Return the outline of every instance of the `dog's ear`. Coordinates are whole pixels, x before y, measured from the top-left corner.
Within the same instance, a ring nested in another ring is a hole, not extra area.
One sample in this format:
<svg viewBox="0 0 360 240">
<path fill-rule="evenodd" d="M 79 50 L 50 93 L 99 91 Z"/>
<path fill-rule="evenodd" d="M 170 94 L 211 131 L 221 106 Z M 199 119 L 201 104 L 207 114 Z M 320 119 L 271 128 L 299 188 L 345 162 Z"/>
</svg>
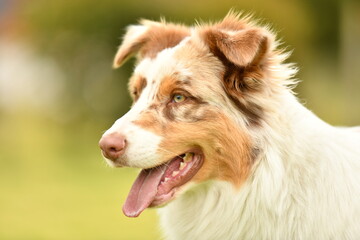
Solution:
<svg viewBox="0 0 360 240">
<path fill-rule="evenodd" d="M 238 108 L 247 118 L 249 124 L 258 125 L 263 114 L 262 108 L 253 101 L 252 93 L 261 92 L 269 83 L 264 81 L 268 72 L 272 61 L 274 61 L 273 57 L 273 52 L 276 45 L 274 39 L 274 35 L 265 28 L 257 27 L 250 23 L 249 19 L 239 19 L 239 16 L 230 13 L 222 22 L 205 28 L 199 33 L 202 40 L 208 47 L 211 53 L 221 61 L 224 66 L 223 79 L 222 79 L 225 92 Z"/>
<path fill-rule="evenodd" d="M 115 57 L 113 65 L 115 68 L 119 67 L 128 59 L 132 56 L 138 53 L 138 58 L 142 58 L 147 57 L 154 58 L 157 54 L 159 52 L 167 48 L 173 47 L 178 44 L 181 40 L 190 34 L 189 29 L 181 25 L 169 24 L 165 23 L 164 21 L 160 22 L 156 22 L 147 20 L 141 20 L 139 25 L 133 25 L 128 28 L 122 43 L 119 48 Z"/>
<path fill-rule="evenodd" d="M 254 66 L 260 64 L 268 52 L 270 45 L 270 38 L 269 34 L 265 31 L 261 29 L 255 28 L 243 29 L 235 31 L 231 31 L 218 29 L 214 28 L 207 31 L 205 35 L 207 44 L 209 45 L 211 51 L 218 57 L 223 61 L 226 61 L 239 67 L 243 67 Z"/>
<path fill-rule="evenodd" d="M 115 56 L 114 60 L 113 67 L 116 68 L 120 67 L 124 62 L 132 56 L 139 51 L 139 49 L 143 46 L 147 39 L 146 40 L 146 35 L 149 29 L 149 27 L 148 26 L 140 25 L 132 25 L 127 28 L 127 31 L 124 37 L 123 36 L 123 41 L 118 50 Z"/>
<path fill-rule="evenodd" d="M 274 36 L 265 28 L 256 27 L 246 21 L 242 21 L 233 16 L 229 16 L 220 23 L 204 29 L 202 33 L 202 38 L 211 51 L 225 66 L 224 79 L 224 85 L 226 89 L 234 97 L 239 97 L 239 92 L 243 96 L 249 90 L 257 90 L 261 89 L 261 84 L 267 71 L 267 67 L 271 61 L 271 55 L 275 46 L 274 41 Z"/>
</svg>

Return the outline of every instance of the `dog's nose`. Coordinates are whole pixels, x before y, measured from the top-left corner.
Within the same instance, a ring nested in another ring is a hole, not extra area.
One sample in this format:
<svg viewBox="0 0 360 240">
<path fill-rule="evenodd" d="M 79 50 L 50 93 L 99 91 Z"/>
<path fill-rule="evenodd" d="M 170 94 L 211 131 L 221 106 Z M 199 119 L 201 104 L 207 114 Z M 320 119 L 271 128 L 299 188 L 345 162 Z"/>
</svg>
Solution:
<svg viewBox="0 0 360 240">
<path fill-rule="evenodd" d="M 120 157 L 124 152 L 126 145 L 126 141 L 125 137 L 117 133 L 111 133 L 113 134 L 105 135 L 100 139 L 99 144 L 104 156 L 109 159 L 113 161 L 114 161 Z"/>
</svg>

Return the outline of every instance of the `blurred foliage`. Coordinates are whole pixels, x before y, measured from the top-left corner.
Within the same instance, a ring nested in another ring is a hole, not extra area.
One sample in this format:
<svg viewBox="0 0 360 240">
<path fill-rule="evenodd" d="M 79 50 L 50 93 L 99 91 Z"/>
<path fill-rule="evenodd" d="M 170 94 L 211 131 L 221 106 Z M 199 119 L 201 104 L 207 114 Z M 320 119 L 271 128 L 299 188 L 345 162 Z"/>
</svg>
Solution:
<svg viewBox="0 0 360 240">
<path fill-rule="evenodd" d="M 279 37 L 293 54 L 289 61 L 298 63 L 300 70 L 298 77 L 303 81 L 296 90 L 301 101 L 326 121 L 336 124 L 360 124 L 360 112 L 357 107 L 359 100 L 359 74 L 344 80 L 342 70 L 344 56 L 342 46 L 344 36 L 342 32 L 344 9 L 340 1 L 285 0 L 269 1 L 262 0 L 244 1 L 227 0 L 171 1 L 160 0 L 148 1 L 141 0 L 123 1 L 104 0 L 100 1 L 82 0 L 65 1 L 57 0 L 10 1 L 14 6 L 8 10 L 13 16 L 11 28 L 19 29 L 9 42 L 25 44 L 33 50 L 34 62 L 27 57 L 20 67 L 14 61 L 15 73 L 25 72 L 21 77 L 26 78 L 26 67 L 33 68 L 35 61 L 38 73 L 32 75 L 29 84 L 41 83 L 37 94 L 17 105 L 0 105 L 0 192 L 0 239 L 159 239 L 160 235 L 154 210 L 147 210 L 137 219 L 125 218 L 121 212 L 121 206 L 136 174 L 136 170 L 126 169 L 109 169 L 101 158 L 97 143 L 103 131 L 129 109 L 130 101 L 127 91 L 127 80 L 133 67 L 133 60 L 117 71 L 111 69 L 112 59 L 127 25 L 136 23 L 138 19 L 145 18 L 156 20 L 163 16 L 169 21 L 193 24 L 195 19 L 207 21 L 220 19 L 232 8 L 253 14 L 265 24 L 270 24 L 279 33 Z M 39 107 L 32 101 L 49 101 L 40 97 L 44 93 L 54 95 L 50 88 L 59 88 L 54 101 Z M 60 76 L 45 73 L 48 66 L 55 66 Z M 14 95 L 26 86 L 18 85 L 8 95 Z M 350 52 L 356 52 L 359 46 L 354 43 Z M 13 29 L 5 29 L 3 33 L 14 32 Z M 347 62 L 354 63 L 355 54 Z M 354 10 L 354 15 L 359 15 L 360 11 Z"/>
</svg>

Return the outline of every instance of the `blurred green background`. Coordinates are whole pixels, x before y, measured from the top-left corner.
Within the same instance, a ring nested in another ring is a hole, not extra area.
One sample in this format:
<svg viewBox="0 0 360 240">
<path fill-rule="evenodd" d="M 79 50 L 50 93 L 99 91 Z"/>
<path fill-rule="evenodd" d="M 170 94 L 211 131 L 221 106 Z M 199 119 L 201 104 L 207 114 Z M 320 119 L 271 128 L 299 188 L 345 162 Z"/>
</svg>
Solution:
<svg viewBox="0 0 360 240">
<path fill-rule="evenodd" d="M 279 32 L 278 36 L 293 53 L 289 61 L 298 63 L 300 71 L 297 77 L 302 81 L 295 90 L 303 103 L 326 121 L 338 125 L 351 125 L 360 124 L 360 26 L 360 1 L 310 0 L 278 0 L 274 1 L 260 0 L 244 1 L 224 0 L 172 1 L 167 0 L 141 1 L 104 0 L 100 1 L 80 0 L 65 1 L 61 0 L 0 0 L 0 239 L 161 239 L 155 210 L 147 210 L 137 219 L 125 218 L 120 210 L 137 172 L 131 169 L 112 169 L 106 165 L 101 156 L 97 143 L 104 130 L 129 109 L 130 101 L 126 88 L 127 81 L 133 66 L 133 60 L 117 71 L 111 68 L 113 57 L 126 26 L 137 22 L 141 18 L 157 20 L 162 16 L 171 21 L 193 24 L 195 19 L 210 20 L 219 20 L 232 8 L 254 14 Z"/>
</svg>

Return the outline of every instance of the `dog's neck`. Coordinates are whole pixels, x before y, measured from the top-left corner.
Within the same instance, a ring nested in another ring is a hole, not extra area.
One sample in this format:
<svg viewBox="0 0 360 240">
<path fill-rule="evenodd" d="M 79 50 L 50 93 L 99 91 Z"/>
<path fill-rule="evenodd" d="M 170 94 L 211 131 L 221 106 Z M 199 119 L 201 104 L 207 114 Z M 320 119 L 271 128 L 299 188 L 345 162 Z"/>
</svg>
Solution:
<svg viewBox="0 0 360 240">
<path fill-rule="evenodd" d="M 250 129 L 251 134 L 255 144 L 260 150 L 262 154 L 259 158 L 259 162 L 269 159 L 279 159 L 279 164 L 286 165 L 294 161 L 299 163 L 299 159 L 306 159 L 309 152 L 313 153 L 314 145 L 319 144 L 323 144 L 322 142 L 328 140 L 320 137 L 315 138 L 315 136 L 322 136 L 326 134 L 332 133 L 334 128 L 323 121 L 302 105 L 292 93 L 284 91 L 278 99 L 278 107 L 271 111 L 265 119 L 261 127 L 257 129 Z"/>
</svg>

